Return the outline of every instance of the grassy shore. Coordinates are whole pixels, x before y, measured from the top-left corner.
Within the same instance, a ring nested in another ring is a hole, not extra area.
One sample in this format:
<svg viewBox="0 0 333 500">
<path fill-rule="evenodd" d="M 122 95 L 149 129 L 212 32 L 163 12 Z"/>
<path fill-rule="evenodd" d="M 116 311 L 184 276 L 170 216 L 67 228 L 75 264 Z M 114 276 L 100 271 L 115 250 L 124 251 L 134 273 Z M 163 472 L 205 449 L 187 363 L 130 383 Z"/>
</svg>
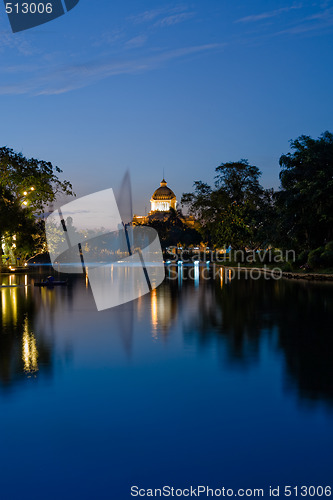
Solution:
<svg viewBox="0 0 333 500">
<path fill-rule="evenodd" d="M 276 265 L 274 266 L 270 266 L 263 264 L 260 266 L 256 266 L 250 265 L 244 266 L 238 263 L 239 264 L 218 264 L 218 265 L 227 269 L 229 268 L 238 269 L 241 271 L 251 271 L 251 270 L 273 275 L 278 275 L 281 277 L 289 279 L 301 279 L 311 281 L 333 281 L 333 269 L 325 270 L 320 269 L 319 272 L 315 271 L 303 270 L 297 271 L 283 271 L 281 267 Z"/>
<path fill-rule="evenodd" d="M 219 264 L 226 267 L 237 267 L 239 266 L 243 268 L 249 269 L 253 268 L 258 269 L 268 269 L 272 270 L 276 268 L 280 269 L 286 273 L 295 273 L 301 275 L 315 274 L 324 275 L 333 275 L 333 268 L 306 268 L 303 266 L 296 266 L 292 264 L 294 263 L 284 262 L 271 263 L 253 262 L 254 263 L 242 262 L 226 261 L 224 262 L 220 262 Z"/>
</svg>

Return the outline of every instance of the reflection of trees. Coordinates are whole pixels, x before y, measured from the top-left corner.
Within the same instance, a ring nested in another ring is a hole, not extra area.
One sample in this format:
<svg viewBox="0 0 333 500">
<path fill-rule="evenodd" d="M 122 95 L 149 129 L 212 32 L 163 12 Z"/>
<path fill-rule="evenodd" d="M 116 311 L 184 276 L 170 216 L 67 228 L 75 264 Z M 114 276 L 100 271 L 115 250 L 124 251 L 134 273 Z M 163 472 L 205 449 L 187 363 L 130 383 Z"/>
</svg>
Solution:
<svg viewBox="0 0 333 500">
<path fill-rule="evenodd" d="M 186 324 L 184 331 L 185 339 L 191 343 L 194 338 L 202 349 L 214 342 L 223 360 L 233 363 L 238 362 L 245 366 L 258 360 L 264 334 L 270 334 L 277 349 L 282 352 L 286 361 L 287 385 L 289 389 L 296 387 L 300 396 L 309 399 L 325 399 L 333 404 L 333 365 L 332 361 L 333 339 L 331 332 L 332 319 L 331 312 L 333 293 L 333 286 L 317 283 L 295 282 L 284 280 L 234 280 L 230 283 L 220 283 L 218 279 L 211 282 L 201 282 L 201 299 L 196 313 Z M 277 339 L 272 336 L 277 333 Z M 186 286 L 183 291 L 186 295 Z"/>
<path fill-rule="evenodd" d="M 235 280 L 230 283 L 226 283 L 224 274 L 222 282 L 218 279 L 211 281 L 201 281 L 200 285 L 202 294 L 199 304 L 198 317 L 193 318 L 186 327 L 185 332 L 187 338 L 190 338 L 195 331 L 200 344 L 203 348 L 213 341 L 217 341 L 217 347 L 221 356 L 228 362 L 234 363 L 239 362 L 244 366 L 253 362 L 257 359 L 260 345 L 260 337 L 262 329 L 272 327 L 272 320 L 264 312 L 273 295 L 275 282 L 268 282 L 249 280 Z"/>
<path fill-rule="evenodd" d="M 0 386 L 7 387 L 13 383 L 27 377 L 37 377 L 41 370 L 45 373 L 50 372 L 51 360 L 50 344 L 46 341 L 42 330 L 36 329 L 35 322 L 35 307 L 34 298 L 30 288 L 25 288 L 5 288 L 1 289 L 0 318 L 0 324 L 1 328 L 0 337 Z"/>
<path fill-rule="evenodd" d="M 332 323 L 332 309 L 333 289 L 331 285 L 283 282 L 279 290 L 279 301 L 281 305 L 277 320 L 279 331 L 278 345 L 283 352 L 286 360 L 288 377 L 288 388 L 297 387 L 300 396 L 312 400 L 323 399 L 333 404 L 333 365 L 332 358 L 333 346 Z"/>
</svg>

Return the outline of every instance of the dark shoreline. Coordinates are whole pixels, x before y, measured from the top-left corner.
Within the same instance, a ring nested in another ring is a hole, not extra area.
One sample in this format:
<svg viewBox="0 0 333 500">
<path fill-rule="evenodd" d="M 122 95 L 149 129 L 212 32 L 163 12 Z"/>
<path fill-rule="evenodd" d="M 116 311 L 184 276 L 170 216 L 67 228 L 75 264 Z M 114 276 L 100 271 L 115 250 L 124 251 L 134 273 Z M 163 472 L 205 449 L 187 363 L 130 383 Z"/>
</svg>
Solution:
<svg viewBox="0 0 333 500">
<path fill-rule="evenodd" d="M 333 281 L 333 274 L 310 272 L 306 272 L 302 273 L 287 271 L 278 271 L 272 269 L 260 267 L 240 267 L 233 265 L 227 265 L 216 263 L 216 265 L 227 270 L 228 269 L 235 269 L 244 272 L 248 271 L 249 272 L 254 271 L 267 274 L 278 277 L 289 279 L 312 281 Z M 36 263 L 34 266 L 30 266 L 17 268 L 15 270 L 3 269 L 0 268 L 0 275 L 4 275 L 19 274 L 23 273 L 26 274 L 34 270 L 33 267 L 39 267 Z"/>
<path fill-rule="evenodd" d="M 287 279 L 291 279 L 313 281 L 333 281 L 333 274 L 309 272 L 300 273 L 287 271 L 282 271 L 282 277 Z M 280 275 L 280 272 L 275 271 L 271 269 L 266 268 L 254 267 L 242 267 L 226 265 L 221 265 L 222 268 L 229 269 L 237 269 L 241 271 L 256 271 L 276 276 Z"/>
</svg>

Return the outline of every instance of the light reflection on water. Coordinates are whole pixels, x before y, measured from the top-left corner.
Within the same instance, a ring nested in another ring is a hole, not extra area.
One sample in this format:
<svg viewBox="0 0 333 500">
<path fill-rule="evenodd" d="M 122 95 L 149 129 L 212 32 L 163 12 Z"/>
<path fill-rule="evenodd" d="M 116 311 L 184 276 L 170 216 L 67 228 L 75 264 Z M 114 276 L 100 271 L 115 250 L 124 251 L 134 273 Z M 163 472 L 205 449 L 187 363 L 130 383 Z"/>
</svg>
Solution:
<svg viewBox="0 0 333 500">
<path fill-rule="evenodd" d="M 22 358 L 24 366 L 23 369 L 26 374 L 30 375 L 35 374 L 38 370 L 38 352 L 36 343 L 36 339 L 33 333 L 29 331 L 28 319 L 27 316 L 24 320 L 22 342 Z"/>
<path fill-rule="evenodd" d="M 167 266 L 165 283 L 149 295 L 104 313 L 111 316 L 121 338 L 126 337 L 127 350 L 132 348 L 128 344 L 128 339 L 133 337 L 133 331 L 124 331 L 144 323 L 144 329 L 150 328 L 150 337 L 155 340 L 164 339 L 180 328 L 185 344 L 196 342 L 201 350 L 213 341 L 217 352 L 222 349 L 229 362 L 246 365 L 254 360 L 258 354 L 263 337 L 275 331 L 274 350 L 283 352 L 286 363 L 285 370 L 289 385 L 299 385 L 299 396 L 313 400 L 319 398 L 332 404 L 333 396 L 331 364 L 326 355 L 332 346 L 330 327 L 333 288 L 330 284 L 286 281 L 282 280 L 232 280 L 230 272 L 227 268 L 216 273 L 214 278 L 207 280 L 207 269 L 203 266 Z M 20 371 L 22 376 L 38 372 L 39 343 L 48 355 L 48 362 L 52 364 L 53 350 L 58 348 L 50 340 L 50 332 L 57 329 L 57 323 L 64 314 L 79 330 L 87 317 L 97 315 L 87 277 L 72 276 L 70 286 L 62 288 L 34 288 L 33 283 L 41 279 L 40 275 L 15 274 L 2 276 L 1 303 L 2 346 L 0 371 L 15 367 L 15 381 Z M 17 348 L 6 351 L 5 346 L 16 342 L 21 336 L 21 356 Z M 10 383 L 11 376 L 8 372 L 5 377 L 6 384 Z M 10 357 L 21 357 L 22 364 Z M 76 337 L 73 348 L 80 342 Z"/>
<path fill-rule="evenodd" d="M 34 498 L 45 498 L 44 488 L 66 462 L 69 474 L 61 468 L 67 493 L 64 497 L 61 482 L 54 488 L 54 498 L 99 497 L 109 488 L 115 498 L 128 498 L 127 484 L 142 481 L 158 486 L 175 481 L 188 484 L 197 481 L 220 482 L 222 470 L 224 479 L 236 483 L 241 476 L 247 484 L 236 484 L 250 488 L 252 480 L 263 484 L 269 477 L 272 482 L 309 480 L 327 482 L 333 436 L 332 302 L 333 290 L 332 284 L 267 280 L 232 280 L 229 271 L 217 273 L 213 280 L 205 280 L 204 268 L 175 266 L 166 270 L 166 282 L 150 294 L 116 308 L 98 313 L 86 277 L 71 276 L 69 286 L 51 289 L 34 287 L 33 282 L 41 277 L 33 274 L 2 276 L 2 285 L 21 285 L 16 288 L 1 288 L 0 381 L 0 403 L 7 411 L 1 415 L 6 453 L 0 461 L 10 496 L 0 489 L 0 497 L 15 499 L 24 493 L 14 481 L 14 464 L 23 441 L 39 466 L 45 462 L 40 487 Z M 23 474 L 27 483 L 33 483 L 33 459 Z M 17 418 L 27 419 L 18 431 Z M 34 444 L 28 433 L 36 429 Z"/>
</svg>

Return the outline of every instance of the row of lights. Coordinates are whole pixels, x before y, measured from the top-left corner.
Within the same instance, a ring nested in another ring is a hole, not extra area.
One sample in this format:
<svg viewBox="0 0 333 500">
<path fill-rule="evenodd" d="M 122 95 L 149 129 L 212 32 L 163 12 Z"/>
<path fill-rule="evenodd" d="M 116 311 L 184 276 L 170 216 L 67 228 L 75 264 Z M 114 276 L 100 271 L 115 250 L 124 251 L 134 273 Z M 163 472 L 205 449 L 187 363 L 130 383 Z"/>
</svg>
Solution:
<svg viewBox="0 0 333 500">
<path fill-rule="evenodd" d="M 22 204 L 25 206 L 29 205 L 28 204 L 28 203 L 25 199 Z M 24 191 L 23 194 L 25 196 L 27 196 L 29 194 L 28 191 Z M 32 187 L 31 186 L 30 191 L 34 191 L 35 189 L 36 188 Z"/>
</svg>

